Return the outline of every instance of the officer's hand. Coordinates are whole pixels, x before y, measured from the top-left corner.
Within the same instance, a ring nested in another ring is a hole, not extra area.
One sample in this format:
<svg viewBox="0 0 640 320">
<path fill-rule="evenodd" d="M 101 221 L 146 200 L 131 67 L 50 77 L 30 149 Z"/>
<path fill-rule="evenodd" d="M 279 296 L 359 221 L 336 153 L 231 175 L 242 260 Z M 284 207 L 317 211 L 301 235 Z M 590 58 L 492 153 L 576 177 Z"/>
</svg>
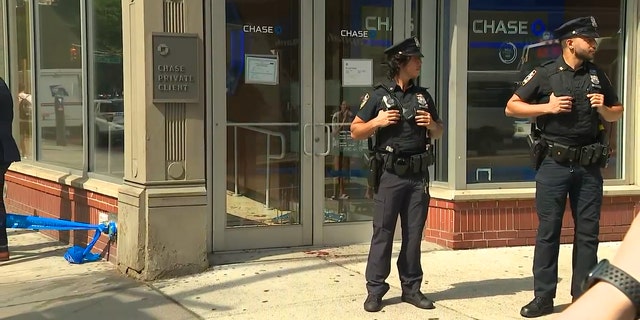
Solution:
<svg viewBox="0 0 640 320">
<path fill-rule="evenodd" d="M 592 108 L 599 108 L 604 106 L 604 95 L 599 93 L 590 93 L 592 94 L 587 94 L 587 96 L 590 100 L 590 101 Z"/>
<path fill-rule="evenodd" d="M 415 116 L 416 124 L 419 126 L 430 128 L 433 123 L 430 113 L 424 110 L 418 109 L 416 112 L 416 118 Z"/>
<path fill-rule="evenodd" d="M 550 97 L 549 106 L 549 110 L 547 110 L 547 113 L 554 114 L 564 113 L 571 112 L 572 106 L 573 97 L 569 96 L 564 96 L 556 97 L 553 92 Z"/>
<path fill-rule="evenodd" d="M 378 125 L 378 127 L 386 127 L 390 125 L 397 124 L 400 119 L 400 114 L 399 110 L 395 110 L 391 109 L 393 110 L 380 110 L 377 117 L 376 118 Z"/>
</svg>

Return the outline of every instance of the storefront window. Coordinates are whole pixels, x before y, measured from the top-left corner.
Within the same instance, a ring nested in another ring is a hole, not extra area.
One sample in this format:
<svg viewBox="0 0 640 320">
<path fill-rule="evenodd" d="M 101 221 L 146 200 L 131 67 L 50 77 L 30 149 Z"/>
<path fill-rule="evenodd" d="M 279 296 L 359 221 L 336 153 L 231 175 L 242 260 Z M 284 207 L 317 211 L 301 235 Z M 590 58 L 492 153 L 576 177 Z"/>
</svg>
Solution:
<svg viewBox="0 0 640 320">
<path fill-rule="evenodd" d="M 17 124 L 18 129 L 16 138 L 21 155 L 25 159 L 32 160 L 34 155 L 33 144 L 34 112 L 33 103 L 31 78 L 32 74 L 31 45 L 31 36 L 30 2 L 21 0 L 11 0 L 8 7 L 15 11 L 15 19 L 10 20 L 12 33 L 9 38 L 15 47 L 10 50 L 11 58 L 9 59 L 11 68 L 11 88 L 15 96 L 18 103 L 17 110 L 14 114 L 14 124 Z"/>
<path fill-rule="evenodd" d="M 533 181 L 536 172 L 530 167 L 526 137 L 530 128 L 529 119 L 516 119 L 505 116 L 504 109 L 516 86 L 534 67 L 544 61 L 558 57 L 561 53 L 559 45 L 552 37 L 551 31 L 570 19 L 582 16 L 594 15 L 599 25 L 599 49 L 594 62 L 606 71 L 621 96 L 622 85 L 619 58 L 622 54 L 620 32 L 623 24 L 620 2 L 585 1 L 569 0 L 560 1 L 538 0 L 519 2 L 504 0 L 469 0 L 468 102 L 467 109 L 467 183 Z M 605 178 L 621 178 L 620 150 L 615 150 L 609 167 L 604 172 Z M 614 125 L 612 138 L 614 149 L 620 140 L 619 125 Z"/>
<path fill-rule="evenodd" d="M 37 42 L 37 56 L 39 60 L 36 76 L 37 87 L 35 96 L 37 104 L 36 109 L 40 160 L 70 168 L 83 169 L 83 87 L 82 76 L 83 72 L 80 0 L 68 0 L 53 2 L 39 2 L 36 12 L 37 30 L 36 36 Z"/>
<path fill-rule="evenodd" d="M 89 136 L 93 138 L 90 144 L 91 171 L 104 174 L 122 177 L 124 170 L 124 119 L 122 41 L 122 12 L 120 0 L 94 0 L 90 9 L 90 15 L 91 27 L 89 32 L 90 46 L 89 62 L 91 66 L 89 78 L 91 109 L 89 113 Z"/>
</svg>

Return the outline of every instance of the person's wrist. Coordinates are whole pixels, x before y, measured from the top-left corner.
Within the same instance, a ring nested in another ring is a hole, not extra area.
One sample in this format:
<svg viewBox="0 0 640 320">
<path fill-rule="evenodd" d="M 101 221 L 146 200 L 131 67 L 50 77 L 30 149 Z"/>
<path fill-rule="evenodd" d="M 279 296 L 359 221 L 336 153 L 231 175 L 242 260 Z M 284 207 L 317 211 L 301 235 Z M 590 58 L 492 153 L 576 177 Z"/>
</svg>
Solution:
<svg viewBox="0 0 640 320">
<path fill-rule="evenodd" d="M 617 303 L 617 306 L 625 310 L 632 310 L 631 316 L 620 317 L 615 319 L 636 319 L 640 315 L 638 303 L 638 279 L 640 279 L 640 266 L 637 266 L 637 261 L 632 258 L 636 255 L 622 247 L 611 261 L 603 260 L 591 272 L 589 277 L 591 280 L 591 289 L 598 291 L 600 296 L 605 296 L 613 303 Z"/>
<path fill-rule="evenodd" d="M 616 319 L 635 319 L 636 315 L 636 309 L 631 300 L 621 291 L 609 282 L 604 281 L 600 281 L 595 284 L 589 290 L 594 297 L 606 297 L 607 305 L 607 310 L 610 315 L 617 315 Z M 592 302 L 596 304 L 596 301 Z"/>
<path fill-rule="evenodd" d="M 376 118 L 376 121 L 374 123 L 374 130 L 382 127 L 382 122 L 383 120 L 379 118 Z"/>
</svg>

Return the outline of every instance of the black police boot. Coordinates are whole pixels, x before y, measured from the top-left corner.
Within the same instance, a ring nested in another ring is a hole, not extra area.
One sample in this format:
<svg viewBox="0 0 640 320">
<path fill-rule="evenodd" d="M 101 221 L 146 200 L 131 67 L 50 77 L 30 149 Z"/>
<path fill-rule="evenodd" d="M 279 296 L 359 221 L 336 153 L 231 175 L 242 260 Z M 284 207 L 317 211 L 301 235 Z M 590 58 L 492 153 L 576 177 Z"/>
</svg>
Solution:
<svg viewBox="0 0 640 320">
<path fill-rule="evenodd" d="M 364 307 L 365 311 L 370 312 L 377 312 L 381 310 L 382 308 L 382 296 L 373 294 L 369 294 L 366 299 L 364 303 Z"/>
<path fill-rule="evenodd" d="M 521 316 L 528 318 L 540 317 L 541 316 L 553 313 L 554 307 L 552 298 L 544 297 L 535 297 L 532 301 L 523 307 L 520 312 Z"/>
<path fill-rule="evenodd" d="M 414 293 L 408 294 L 403 293 L 401 297 L 401 301 L 409 303 L 419 308 L 424 309 L 435 309 L 434 302 L 430 300 L 419 291 Z"/>
</svg>

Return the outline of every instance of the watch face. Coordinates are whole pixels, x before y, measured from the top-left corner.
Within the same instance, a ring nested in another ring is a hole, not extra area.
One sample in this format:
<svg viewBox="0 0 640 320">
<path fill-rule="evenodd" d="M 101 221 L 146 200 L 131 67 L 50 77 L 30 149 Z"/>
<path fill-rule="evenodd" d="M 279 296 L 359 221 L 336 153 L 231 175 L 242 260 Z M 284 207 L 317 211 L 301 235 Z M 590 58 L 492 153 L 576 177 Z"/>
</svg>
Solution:
<svg viewBox="0 0 640 320">
<path fill-rule="evenodd" d="M 598 263 L 592 270 L 589 274 L 589 277 L 598 274 L 604 269 L 608 267 L 609 263 L 610 262 L 606 259 L 604 259 Z"/>
<path fill-rule="evenodd" d="M 584 292 L 585 291 L 591 287 L 598 279 L 592 278 L 595 276 L 599 274 L 605 269 L 608 267 L 609 263 L 608 259 L 603 259 L 590 271 L 588 275 L 584 280 L 582 284 L 582 288 Z"/>
</svg>

